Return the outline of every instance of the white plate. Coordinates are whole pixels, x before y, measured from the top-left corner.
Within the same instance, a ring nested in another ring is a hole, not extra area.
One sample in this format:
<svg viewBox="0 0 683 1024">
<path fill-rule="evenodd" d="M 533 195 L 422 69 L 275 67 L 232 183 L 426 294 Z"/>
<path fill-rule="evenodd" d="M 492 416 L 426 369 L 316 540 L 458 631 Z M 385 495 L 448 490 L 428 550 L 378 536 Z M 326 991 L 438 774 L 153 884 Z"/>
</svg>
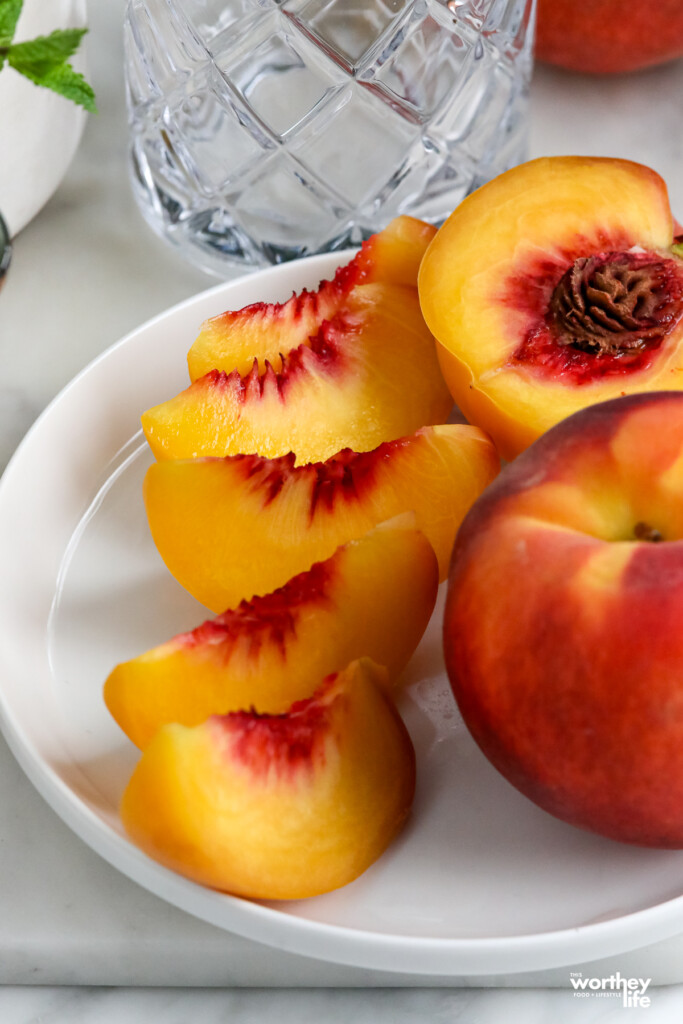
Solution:
<svg viewBox="0 0 683 1024">
<path fill-rule="evenodd" d="M 11 749 L 37 789 L 74 832 L 120 871 L 165 900 L 219 927 L 288 951 L 364 968 L 453 976 L 538 970 L 614 955 L 683 932 L 683 853 L 643 850 L 610 842 L 565 825 L 536 808 L 499 777 L 476 748 L 458 716 L 442 667 L 438 610 L 409 668 L 401 708 L 417 748 L 419 779 L 414 811 L 405 832 L 380 861 L 353 884 L 321 898 L 280 904 L 250 902 L 205 889 L 157 865 L 128 842 L 116 814 L 119 798 L 138 755 L 107 714 L 101 695 L 102 682 L 114 664 L 201 622 L 205 611 L 171 579 L 149 539 L 140 488 L 149 457 L 139 431 L 139 413 L 187 386 L 185 355 L 204 317 L 262 299 L 281 300 L 302 286 L 315 287 L 344 257 L 318 257 L 262 272 L 203 293 L 143 326 L 99 357 L 63 391 L 29 432 L 0 482 L 0 724 Z"/>
</svg>

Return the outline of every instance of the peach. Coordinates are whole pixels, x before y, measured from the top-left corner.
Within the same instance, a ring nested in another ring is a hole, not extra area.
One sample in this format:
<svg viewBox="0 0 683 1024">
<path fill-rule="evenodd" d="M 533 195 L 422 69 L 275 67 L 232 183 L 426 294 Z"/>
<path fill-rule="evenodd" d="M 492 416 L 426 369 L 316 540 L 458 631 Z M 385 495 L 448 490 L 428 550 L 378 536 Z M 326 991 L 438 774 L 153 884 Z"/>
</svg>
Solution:
<svg viewBox="0 0 683 1024">
<path fill-rule="evenodd" d="M 276 457 L 294 451 L 299 462 L 321 461 L 345 447 L 366 450 L 425 425 L 445 421 L 453 404 L 439 368 L 434 341 L 421 316 L 416 288 L 419 263 L 436 229 L 413 218 L 401 217 L 366 242 L 351 262 L 339 268 L 332 281 L 323 281 L 316 292 L 303 291 L 282 304 L 261 302 L 206 320 L 187 357 L 192 385 L 171 399 L 143 413 L 143 430 L 157 460 L 248 453 Z"/>
<path fill-rule="evenodd" d="M 553 428 L 508 466 L 468 513 L 459 532 L 453 554 L 444 620 L 444 646 L 449 677 L 464 720 L 486 756 L 513 785 L 544 809 L 570 823 L 617 840 L 655 847 L 683 848 L 683 393 L 661 392 L 619 398 L 581 410 Z"/>
<path fill-rule="evenodd" d="M 439 368 L 434 340 L 424 325 L 415 288 L 380 283 L 360 285 L 349 294 L 342 309 L 302 343 L 261 366 L 257 357 L 248 373 L 214 368 L 172 399 L 143 413 L 143 430 L 157 460 L 252 453 L 275 457 L 294 451 L 299 463 L 323 460 L 346 446 L 363 451 L 424 425 L 445 421 L 453 403 Z M 278 333 L 263 332 L 271 345 L 279 346 Z"/>
<path fill-rule="evenodd" d="M 408 513 L 379 525 L 358 540 L 349 541 L 324 562 L 319 562 L 272 593 L 246 601 L 191 631 L 115 667 L 105 683 L 104 698 L 112 715 L 131 740 L 143 750 L 161 726 L 172 721 L 189 727 L 203 723 L 209 716 L 250 707 L 261 713 L 282 713 L 295 701 L 311 696 L 320 680 L 363 655 L 386 667 L 393 681 L 409 661 L 428 623 L 435 603 L 438 583 L 438 567 L 432 547 L 414 525 L 415 515 Z"/>
<path fill-rule="evenodd" d="M 419 278 L 420 301 L 427 323 L 439 342 L 439 358 L 452 395 L 466 417 L 490 433 L 504 458 L 511 459 L 557 421 L 588 405 L 624 394 L 683 387 L 683 260 L 674 241 L 674 227 L 665 184 L 654 171 L 634 163 L 608 158 L 556 157 L 535 160 L 506 172 L 468 197 L 439 230 L 422 261 Z"/>
<path fill-rule="evenodd" d="M 296 703 L 283 715 L 262 715 L 248 710 L 213 717 L 191 729 L 174 723 L 163 727 L 145 750 L 124 793 L 120 815 L 131 838 L 153 859 L 201 884 L 246 897 L 265 899 L 300 899 L 344 886 L 365 871 L 383 852 L 399 832 L 411 808 L 415 782 L 414 751 L 407 730 L 383 688 L 385 681 L 380 670 L 369 661 L 361 661 L 326 679 L 311 698 Z"/>
<path fill-rule="evenodd" d="M 273 459 L 250 455 L 159 462 L 151 465 L 144 481 L 144 496 L 152 538 L 171 573 L 198 600 L 216 612 L 284 585 L 291 577 L 330 557 L 338 546 L 361 536 L 380 522 L 406 511 L 415 511 L 417 524 L 436 552 L 441 580 L 445 578 L 456 528 L 470 505 L 496 474 L 500 462 L 491 442 L 477 427 L 459 424 L 421 428 L 412 435 L 385 443 L 369 453 L 341 452 L 325 462 L 296 466 L 292 454 Z"/>
<path fill-rule="evenodd" d="M 332 281 L 322 281 L 316 291 L 304 290 L 283 303 L 255 303 L 236 311 L 227 311 L 204 322 L 188 354 L 189 377 L 194 381 L 215 369 L 229 373 L 236 371 L 243 377 L 249 374 L 256 358 L 260 374 L 268 363 L 279 368 L 283 356 L 308 343 L 310 338 L 318 334 L 324 322 L 331 320 L 340 313 L 356 287 L 373 283 L 416 287 L 419 265 L 429 243 L 437 232 L 433 226 L 411 217 L 402 216 L 395 219 L 382 231 L 366 241 L 351 262 L 339 267 Z"/>
<path fill-rule="evenodd" d="M 644 0 L 625 6 L 623 0 L 539 0 L 535 51 L 537 59 L 574 71 L 597 73 L 628 72 L 659 64 L 683 56 L 683 6 L 679 0 Z"/>
</svg>

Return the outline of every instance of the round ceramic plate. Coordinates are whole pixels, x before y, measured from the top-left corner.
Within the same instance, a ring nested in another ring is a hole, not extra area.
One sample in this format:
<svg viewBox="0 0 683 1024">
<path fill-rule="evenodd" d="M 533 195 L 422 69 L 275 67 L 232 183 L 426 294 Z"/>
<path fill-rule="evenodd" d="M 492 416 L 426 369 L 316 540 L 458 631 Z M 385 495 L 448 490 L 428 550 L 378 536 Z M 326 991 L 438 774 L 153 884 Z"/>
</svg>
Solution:
<svg viewBox="0 0 683 1024">
<path fill-rule="evenodd" d="M 474 745 L 457 713 L 443 669 L 439 632 L 443 594 L 428 630 L 406 673 L 399 706 L 414 740 L 418 761 L 418 785 L 414 809 L 405 831 L 383 857 L 355 883 L 320 898 L 286 903 L 251 902 L 203 888 L 154 863 L 127 840 L 116 809 L 138 754 L 106 713 L 101 685 L 113 665 L 202 622 L 207 613 L 171 579 L 149 537 L 141 494 L 142 477 L 151 459 L 139 429 L 140 412 L 187 387 L 185 355 L 205 317 L 258 300 L 281 300 L 303 286 L 314 287 L 344 258 L 338 254 L 289 264 L 211 289 L 144 325 L 98 358 L 61 393 L 30 431 L 0 482 L 0 722 L 10 748 L 37 789 L 74 832 L 120 871 L 165 900 L 226 930 L 293 952 L 345 964 L 414 974 L 451 976 L 539 970 L 621 953 L 683 931 L 683 853 L 645 850 L 617 844 L 567 826 L 539 810 L 499 777 Z"/>
</svg>

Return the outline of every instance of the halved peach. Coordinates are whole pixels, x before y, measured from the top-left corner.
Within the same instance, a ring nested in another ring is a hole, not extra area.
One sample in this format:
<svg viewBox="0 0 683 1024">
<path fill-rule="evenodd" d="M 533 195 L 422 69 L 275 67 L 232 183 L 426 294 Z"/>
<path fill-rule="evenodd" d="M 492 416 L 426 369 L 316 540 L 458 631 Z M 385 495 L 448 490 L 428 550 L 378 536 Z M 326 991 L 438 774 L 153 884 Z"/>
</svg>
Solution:
<svg viewBox="0 0 683 1024">
<path fill-rule="evenodd" d="M 331 281 L 322 281 L 316 291 L 302 290 L 283 303 L 255 303 L 236 311 L 227 311 L 204 322 L 188 354 L 189 377 L 194 381 L 215 369 L 229 373 L 236 371 L 243 377 L 249 374 L 256 359 L 260 372 L 264 372 L 266 361 L 279 370 L 283 357 L 318 334 L 324 322 L 333 319 L 344 307 L 354 289 L 361 284 L 378 283 L 416 287 L 419 265 L 429 243 L 437 232 L 433 226 L 411 217 L 402 216 L 395 219 L 382 231 L 369 238 L 350 262 L 340 267 Z"/>
<path fill-rule="evenodd" d="M 386 667 L 393 681 L 411 657 L 427 625 L 435 603 L 438 584 L 438 567 L 432 547 L 416 527 L 414 514 L 408 513 L 377 526 L 363 537 L 341 546 L 330 558 L 311 567 L 274 592 L 245 601 L 195 629 L 115 667 L 104 685 L 105 702 L 117 723 L 137 746 L 144 749 L 161 726 L 172 721 L 187 726 L 199 725 L 210 716 L 250 707 L 259 712 L 281 713 L 295 701 L 311 696 L 320 680 L 364 655 Z"/>
<path fill-rule="evenodd" d="M 586 406 L 621 394 L 683 387 L 683 260 L 674 242 L 674 228 L 665 183 L 652 169 L 624 160 L 582 157 L 552 157 L 531 161 L 500 176 L 465 199 L 437 233 L 422 262 L 419 277 L 420 300 L 427 324 L 438 340 L 441 365 L 453 397 L 467 418 L 489 431 L 504 458 L 512 458 L 557 421 Z"/>
<path fill-rule="evenodd" d="M 132 840 L 154 859 L 197 882 L 241 896 L 265 899 L 301 899 L 335 889 L 355 879 L 382 854 L 404 823 L 412 803 L 415 781 L 414 751 L 407 731 L 384 688 L 383 672 L 365 659 L 326 679 L 311 698 L 294 704 L 286 714 L 272 716 L 243 711 L 215 717 L 191 729 L 175 724 L 165 725 L 151 741 L 132 775 L 121 804 L 121 818 Z"/>
<path fill-rule="evenodd" d="M 244 599 L 276 589 L 316 562 L 329 558 L 338 546 L 363 535 L 376 524 L 408 510 L 415 511 L 417 525 L 430 542 L 438 558 L 440 579 L 445 578 L 456 529 L 471 504 L 498 472 L 499 460 L 491 441 L 476 427 L 457 424 L 422 428 L 410 436 L 384 443 L 370 453 L 341 452 L 322 463 L 295 466 L 293 454 L 274 459 L 251 455 L 158 462 L 149 467 L 144 484 L 144 496 L 152 537 L 165 563 L 178 582 L 216 613 Z"/>
<path fill-rule="evenodd" d="M 317 334 L 295 347 L 261 366 L 256 356 L 247 375 L 214 368 L 174 398 L 143 413 L 143 430 L 157 460 L 249 453 L 275 457 L 294 451 L 299 463 L 323 460 L 346 446 L 363 451 L 425 425 L 445 421 L 453 404 L 438 364 L 435 343 L 422 318 L 415 288 L 381 283 L 360 285 L 349 294 L 342 310 L 321 325 Z M 276 332 L 272 344 L 279 344 Z"/>
</svg>

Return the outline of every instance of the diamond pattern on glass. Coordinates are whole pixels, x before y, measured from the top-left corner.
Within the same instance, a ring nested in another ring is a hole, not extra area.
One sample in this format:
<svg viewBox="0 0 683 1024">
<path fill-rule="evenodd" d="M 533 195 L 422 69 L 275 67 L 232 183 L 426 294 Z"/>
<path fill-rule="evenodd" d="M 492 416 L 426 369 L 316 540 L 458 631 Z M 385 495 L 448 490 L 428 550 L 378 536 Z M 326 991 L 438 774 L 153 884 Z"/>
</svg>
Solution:
<svg viewBox="0 0 683 1024">
<path fill-rule="evenodd" d="M 436 177 L 446 161 L 446 155 L 423 138 L 417 138 L 412 145 L 405 153 L 403 159 L 394 172 L 377 193 L 373 195 L 368 207 L 367 214 L 372 220 L 372 207 L 379 203 L 389 219 L 413 208 L 416 202 L 421 202 L 427 185 L 431 178 Z M 361 207 L 361 215 L 365 212 Z"/>
<path fill-rule="evenodd" d="M 322 102 L 332 90 L 341 86 L 344 80 L 340 71 L 332 62 L 321 58 L 319 51 L 304 37 L 275 13 L 272 18 L 262 19 L 257 32 L 251 33 L 248 44 L 225 52 L 216 58 L 217 63 L 254 113 L 275 135 L 284 136 L 294 128 Z"/>
<path fill-rule="evenodd" d="M 264 253 L 270 255 L 279 252 L 301 255 L 313 251 L 318 243 L 333 231 L 340 214 L 335 208 L 332 200 L 308 174 L 284 153 L 279 153 L 262 165 L 259 171 L 237 193 L 226 196 L 227 204 L 233 212 L 235 220 Z"/>
<path fill-rule="evenodd" d="M 255 0 L 183 0 L 183 10 L 194 26 L 197 33 L 204 45 L 213 50 L 228 33 L 234 38 L 236 26 L 246 18 L 257 15 L 262 6 Z"/>
<path fill-rule="evenodd" d="M 306 0 L 284 1 L 282 6 L 310 37 L 318 41 L 341 65 L 351 69 L 357 67 L 371 50 L 375 47 L 383 34 L 391 24 L 409 5 L 409 0 Z"/>
<path fill-rule="evenodd" d="M 415 21 L 408 21 L 379 58 L 374 66 L 361 73 L 359 80 L 375 86 L 388 103 L 404 108 L 407 116 L 412 116 L 421 122 L 427 121 L 454 90 L 469 51 L 468 41 L 451 27 L 446 29 L 430 15 Z"/>
<path fill-rule="evenodd" d="M 417 134 L 416 127 L 398 116 L 363 87 L 351 84 L 324 107 L 320 115 L 309 123 L 307 131 L 298 134 L 291 148 L 304 165 L 312 170 L 319 179 L 329 184 L 346 204 L 359 206 L 389 179 Z"/>
<path fill-rule="evenodd" d="M 138 16 L 129 22 L 132 37 L 136 42 L 139 51 L 142 55 L 150 78 L 162 92 L 173 89 L 177 83 L 200 67 L 206 58 L 206 53 L 181 9 L 173 1 L 170 5 L 166 0 L 133 0 L 132 5 L 138 12 Z"/>
<path fill-rule="evenodd" d="M 147 18 L 142 15 L 135 23 L 127 22 L 124 26 L 124 57 L 126 65 L 126 91 L 129 110 L 135 110 L 143 104 L 148 104 L 150 100 L 162 96 L 156 80 L 150 67 L 145 42 L 149 37 L 150 26 Z"/>
<path fill-rule="evenodd" d="M 381 229 L 398 212 L 440 223 L 470 190 L 524 157 L 526 100 L 533 38 L 527 27 L 534 0 L 127 0 L 125 47 L 133 172 L 137 198 L 147 219 L 195 261 L 222 274 L 230 263 L 254 267 L 336 247 Z"/>
<path fill-rule="evenodd" d="M 530 58 L 530 50 L 528 43 L 530 36 L 530 25 L 535 7 L 535 0 L 517 0 L 513 2 L 505 0 L 497 23 L 489 31 L 488 20 L 484 28 L 484 35 L 496 49 L 500 53 L 509 60 L 516 60 L 521 51 L 526 48 Z"/>
<path fill-rule="evenodd" d="M 202 192 L 210 197 L 243 172 L 248 166 L 256 164 L 263 156 L 264 148 L 272 148 L 273 144 L 264 138 L 260 146 L 252 133 L 244 127 L 248 116 L 234 101 L 217 69 L 211 67 L 207 73 L 192 83 L 193 91 L 183 97 L 173 115 L 173 125 L 176 136 L 181 139 L 192 165 L 192 172 Z"/>
</svg>

